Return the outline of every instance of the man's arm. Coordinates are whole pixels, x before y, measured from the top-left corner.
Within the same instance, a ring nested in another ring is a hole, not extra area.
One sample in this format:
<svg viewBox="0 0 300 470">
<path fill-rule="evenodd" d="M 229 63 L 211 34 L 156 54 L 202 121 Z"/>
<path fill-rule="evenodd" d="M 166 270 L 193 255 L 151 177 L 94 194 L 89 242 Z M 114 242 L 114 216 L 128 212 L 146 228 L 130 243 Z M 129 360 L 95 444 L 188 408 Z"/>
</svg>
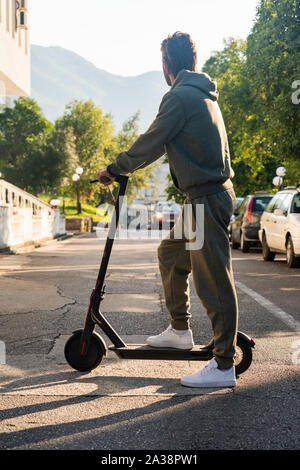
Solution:
<svg viewBox="0 0 300 470">
<path fill-rule="evenodd" d="M 157 116 L 147 131 L 141 135 L 127 152 L 120 153 L 113 164 L 109 165 L 108 170 L 112 176 L 122 173 L 131 173 L 140 168 L 144 168 L 165 154 L 165 145 L 173 139 L 184 126 L 185 120 L 184 108 L 179 98 L 173 92 L 168 92 L 163 98 Z"/>
</svg>

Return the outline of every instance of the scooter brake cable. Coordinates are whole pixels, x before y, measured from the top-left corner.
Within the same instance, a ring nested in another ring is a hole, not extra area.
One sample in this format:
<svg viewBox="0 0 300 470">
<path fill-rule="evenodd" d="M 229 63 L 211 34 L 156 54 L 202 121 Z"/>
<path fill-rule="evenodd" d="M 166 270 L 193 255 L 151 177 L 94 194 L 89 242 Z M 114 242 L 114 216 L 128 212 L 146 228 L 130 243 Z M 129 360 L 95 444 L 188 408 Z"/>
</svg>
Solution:
<svg viewBox="0 0 300 470">
<path fill-rule="evenodd" d="M 112 200 L 114 204 L 115 206 L 116 204 L 116 199 L 115 199 L 113 194 L 109 186 L 108 185 L 108 189 Z"/>
</svg>

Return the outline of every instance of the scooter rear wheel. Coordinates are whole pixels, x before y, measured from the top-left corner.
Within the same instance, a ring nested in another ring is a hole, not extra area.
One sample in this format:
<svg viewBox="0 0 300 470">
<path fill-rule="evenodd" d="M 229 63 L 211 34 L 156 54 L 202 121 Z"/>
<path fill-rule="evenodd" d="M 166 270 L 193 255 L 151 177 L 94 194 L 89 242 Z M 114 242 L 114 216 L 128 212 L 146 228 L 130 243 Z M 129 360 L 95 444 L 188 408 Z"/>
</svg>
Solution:
<svg viewBox="0 0 300 470">
<path fill-rule="evenodd" d="M 252 362 L 252 350 L 251 346 L 246 340 L 239 336 L 238 335 L 237 340 L 235 359 L 235 369 L 236 375 L 239 375 L 246 371 L 250 366 Z"/>
<path fill-rule="evenodd" d="M 98 334 L 97 333 L 93 333 L 90 340 L 87 352 L 84 356 L 80 354 L 80 346 L 82 331 L 84 330 L 77 330 L 68 340 L 65 345 L 64 352 L 66 360 L 71 367 L 76 370 L 81 372 L 85 372 L 90 371 L 96 368 L 101 362 L 104 354 L 102 344 Z"/>
</svg>

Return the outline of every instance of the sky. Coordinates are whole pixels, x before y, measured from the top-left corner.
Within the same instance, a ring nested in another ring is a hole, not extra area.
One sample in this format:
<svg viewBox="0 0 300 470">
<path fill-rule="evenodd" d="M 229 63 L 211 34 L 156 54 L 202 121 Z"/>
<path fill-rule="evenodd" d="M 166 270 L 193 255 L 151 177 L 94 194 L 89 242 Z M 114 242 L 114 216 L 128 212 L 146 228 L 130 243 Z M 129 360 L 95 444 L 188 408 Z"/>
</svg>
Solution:
<svg viewBox="0 0 300 470">
<path fill-rule="evenodd" d="M 246 39 L 253 25 L 256 10 L 259 0 L 95 0 L 29 0 L 29 16 L 31 44 L 46 46 L 59 46 L 77 53 L 94 64 L 99 68 L 118 75 L 131 76 L 155 70 L 161 70 L 161 57 L 160 46 L 163 39 L 178 30 L 188 32 L 196 43 L 198 54 L 198 70 L 210 56 L 212 52 L 223 48 L 223 40 L 229 37 Z"/>
</svg>

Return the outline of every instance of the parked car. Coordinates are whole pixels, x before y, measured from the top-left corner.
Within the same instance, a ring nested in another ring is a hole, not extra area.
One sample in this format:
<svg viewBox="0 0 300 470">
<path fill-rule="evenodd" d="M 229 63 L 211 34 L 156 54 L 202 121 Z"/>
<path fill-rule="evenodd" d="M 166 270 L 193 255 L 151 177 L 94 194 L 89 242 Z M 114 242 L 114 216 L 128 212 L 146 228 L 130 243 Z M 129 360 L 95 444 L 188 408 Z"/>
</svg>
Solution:
<svg viewBox="0 0 300 470">
<path fill-rule="evenodd" d="M 152 223 L 154 227 L 158 227 L 159 229 L 172 227 L 180 216 L 182 210 L 179 204 L 174 201 L 163 201 L 157 203 L 155 207 Z"/>
<path fill-rule="evenodd" d="M 233 224 L 235 220 L 235 216 L 238 214 L 238 210 L 240 206 L 244 199 L 243 197 L 237 197 L 236 199 L 236 203 L 234 213 L 231 217 L 229 227 L 228 226 L 229 237 L 230 241 L 232 238 L 232 224 Z"/>
<path fill-rule="evenodd" d="M 245 197 L 235 215 L 235 218 L 232 224 L 231 233 L 232 248 L 236 249 L 240 246 L 243 253 L 249 252 L 250 247 L 260 245 L 259 234 L 258 234 L 260 227 L 260 220 L 265 208 L 271 200 L 273 196 L 263 191 L 259 191 Z"/>
<path fill-rule="evenodd" d="M 295 267 L 300 267 L 300 186 L 296 187 L 288 187 L 278 192 L 272 199 L 266 208 L 261 218 L 261 226 L 259 232 L 259 237 L 262 244 L 263 252 L 263 259 L 266 261 L 273 261 L 276 253 L 285 253 L 287 258 L 287 265 L 292 268 Z"/>
</svg>

